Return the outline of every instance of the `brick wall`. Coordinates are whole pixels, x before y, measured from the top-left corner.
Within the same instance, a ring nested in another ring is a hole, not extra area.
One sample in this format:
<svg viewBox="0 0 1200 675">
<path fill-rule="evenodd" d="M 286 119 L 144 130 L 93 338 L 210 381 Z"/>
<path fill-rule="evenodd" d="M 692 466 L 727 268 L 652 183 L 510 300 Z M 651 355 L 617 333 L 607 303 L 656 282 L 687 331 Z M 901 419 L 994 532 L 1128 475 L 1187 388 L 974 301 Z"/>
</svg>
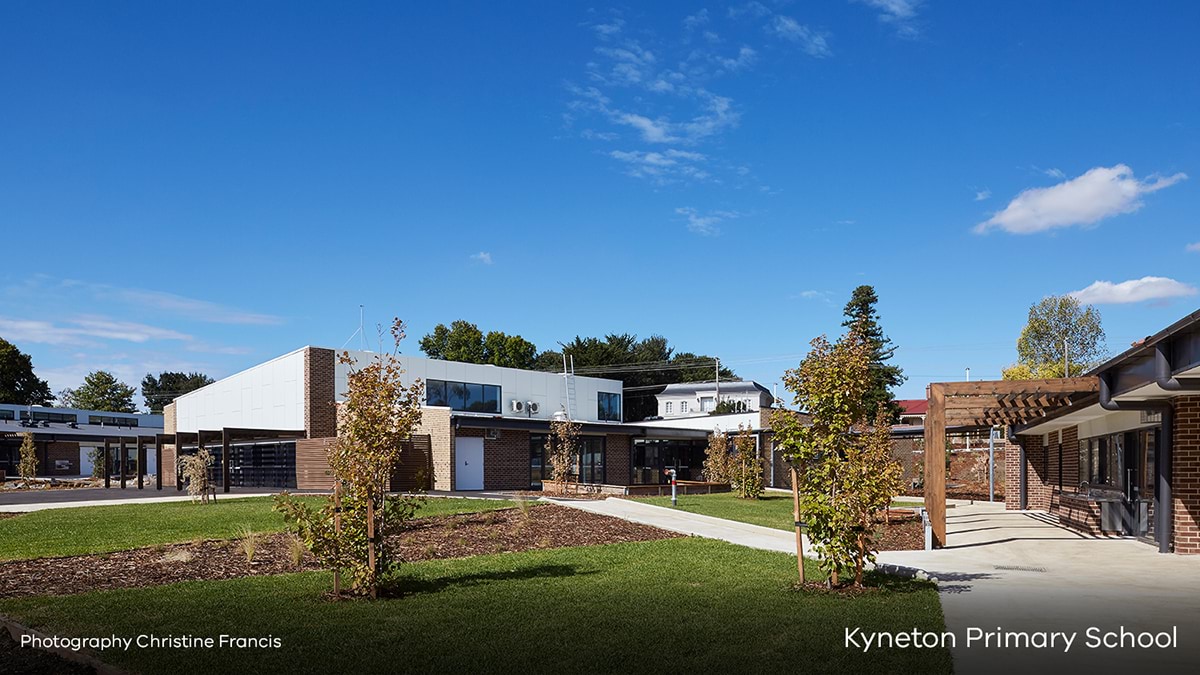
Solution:
<svg viewBox="0 0 1200 675">
<path fill-rule="evenodd" d="M 1175 421 L 1172 472 L 1172 489 L 1175 553 L 1200 555 L 1200 455 L 1200 395 L 1175 398 Z"/>
<path fill-rule="evenodd" d="M 605 442 L 606 454 L 606 474 L 605 483 L 613 485 L 629 485 L 631 477 L 631 443 L 629 435 L 617 434 L 608 434 Z"/>
<path fill-rule="evenodd" d="M 454 438 L 484 438 L 484 490 L 529 490 L 531 478 L 530 469 L 530 432 L 523 430 L 499 429 L 499 437 L 494 439 L 487 438 L 485 428 L 463 428 L 457 430 Z"/>
<path fill-rule="evenodd" d="M 175 434 L 177 429 L 176 404 L 172 402 L 165 405 L 163 410 L 164 424 L 164 433 L 169 434 Z"/>
<path fill-rule="evenodd" d="M 335 354 L 333 350 L 320 348 L 306 347 L 304 355 L 304 419 L 305 429 L 308 438 L 323 438 L 335 436 L 337 431 L 334 376 L 335 368 Z"/>
<path fill-rule="evenodd" d="M 1027 472 L 1027 508 L 1033 509 L 1049 510 L 1052 499 L 1051 485 L 1047 482 L 1046 471 L 1048 452 L 1041 435 L 1018 436 L 1019 445 L 1024 448 Z M 1005 496 L 1006 509 L 1020 509 L 1020 451 L 1006 452 L 1005 471 L 1005 480 L 1008 487 Z M 1058 433 L 1050 434 L 1050 445 L 1055 446 L 1058 442 Z"/>
<path fill-rule="evenodd" d="M 451 411 L 447 408 L 422 408 L 422 417 L 417 433 L 430 435 L 433 470 L 433 487 L 437 490 L 454 490 L 454 466 L 452 448 L 454 432 L 451 426 Z"/>
<path fill-rule="evenodd" d="M 80 452 L 78 444 L 73 442 L 56 441 L 52 442 L 38 443 L 36 453 L 39 463 L 37 474 L 41 476 L 78 476 L 80 472 Z M 67 462 L 67 467 L 61 470 L 55 466 L 59 460 Z"/>
</svg>

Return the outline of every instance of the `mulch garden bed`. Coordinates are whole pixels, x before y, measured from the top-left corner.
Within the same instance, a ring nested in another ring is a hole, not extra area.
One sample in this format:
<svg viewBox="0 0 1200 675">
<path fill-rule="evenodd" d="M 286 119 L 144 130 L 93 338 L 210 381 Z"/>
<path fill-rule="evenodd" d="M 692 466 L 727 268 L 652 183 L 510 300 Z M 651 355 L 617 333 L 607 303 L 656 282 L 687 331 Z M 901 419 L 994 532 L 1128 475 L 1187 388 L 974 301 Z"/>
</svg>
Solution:
<svg viewBox="0 0 1200 675">
<path fill-rule="evenodd" d="M 150 547 L 112 553 L 63 557 L 0 561 L 0 597 L 68 595 L 99 590 L 146 587 L 193 580 L 216 580 L 319 569 L 314 557 L 306 552 L 298 565 L 294 564 L 288 533 L 261 534 L 251 565 L 239 541 L 210 540 Z M 398 553 L 406 562 L 548 548 L 657 540 L 682 536 L 656 528 L 558 506 L 532 505 L 526 514 L 517 508 L 480 513 L 424 518 L 412 521 L 403 533 L 394 537 Z"/>
<path fill-rule="evenodd" d="M 893 512 L 889 524 L 885 524 L 882 518 L 877 520 L 879 536 L 877 542 L 878 550 L 885 551 L 924 550 L 924 527 L 920 518 L 911 514 L 900 514 Z"/>
</svg>

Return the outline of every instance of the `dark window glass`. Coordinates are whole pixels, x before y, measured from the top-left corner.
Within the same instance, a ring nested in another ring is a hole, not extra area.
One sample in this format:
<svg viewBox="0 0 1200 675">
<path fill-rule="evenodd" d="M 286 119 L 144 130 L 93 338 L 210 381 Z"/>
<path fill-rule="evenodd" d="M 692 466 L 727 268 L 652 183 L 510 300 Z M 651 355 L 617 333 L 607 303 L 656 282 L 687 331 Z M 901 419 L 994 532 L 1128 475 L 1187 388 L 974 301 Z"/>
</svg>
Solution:
<svg viewBox="0 0 1200 675">
<path fill-rule="evenodd" d="M 619 394 L 601 392 L 598 395 L 598 419 L 602 421 L 621 421 L 621 395 Z"/>
<path fill-rule="evenodd" d="M 43 411 L 32 411 L 32 416 L 30 411 L 21 411 L 20 416 L 23 420 L 44 421 L 58 423 L 67 423 L 77 421 L 77 415 L 73 413 L 58 413 Z"/>
<path fill-rule="evenodd" d="M 104 416 L 90 415 L 88 423 L 94 425 L 138 427 L 138 418 L 130 418 L 110 416 Z M 73 415 L 70 420 L 63 421 L 75 421 Z"/>
<path fill-rule="evenodd" d="M 491 385 L 434 380 L 429 380 L 426 384 L 426 404 L 431 406 L 436 405 L 448 406 L 454 410 L 474 412 L 500 413 L 501 389 L 499 385 Z"/>
<path fill-rule="evenodd" d="M 500 413 L 500 402 L 501 398 L 500 391 L 500 387 L 496 385 L 483 385 L 483 400 L 486 412 Z"/>
<path fill-rule="evenodd" d="M 447 406 L 446 382 L 444 381 L 431 379 L 426 382 L 426 404 L 429 406 Z"/>
<path fill-rule="evenodd" d="M 449 406 L 455 410 L 466 410 L 467 389 L 467 385 L 463 383 L 453 382 L 447 382 L 447 397 Z"/>
<path fill-rule="evenodd" d="M 0 420 L 14 420 L 15 418 L 14 411 L 10 410 L 0 410 Z"/>
<path fill-rule="evenodd" d="M 467 394 L 465 404 L 465 410 L 475 412 L 486 412 L 483 399 L 483 385 L 469 383 L 465 385 Z"/>
<path fill-rule="evenodd" d="M 545 451 L 546 435 L 540 434 L 530 434 L 530 464 L 531 480 L 530 485 L 532 489 L 541 489 L 542 485 L 542 481 L 550 477 L 550 472 L 545 460 Z"/>
</svg>

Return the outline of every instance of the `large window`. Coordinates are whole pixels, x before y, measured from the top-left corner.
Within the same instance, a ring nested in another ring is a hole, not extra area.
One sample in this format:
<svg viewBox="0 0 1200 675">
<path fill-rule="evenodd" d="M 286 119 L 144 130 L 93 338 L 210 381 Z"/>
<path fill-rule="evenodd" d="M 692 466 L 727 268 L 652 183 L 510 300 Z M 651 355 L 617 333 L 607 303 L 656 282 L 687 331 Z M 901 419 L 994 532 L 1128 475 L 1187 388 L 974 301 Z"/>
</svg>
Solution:
<svg viewBox="0 0 1200 675">
<path fill-rule="evenodd" d="M 43 421 L 55 423 L 68 423 L 77 421 L 77 415 L 74 413 L 60 413 L 37 410 L 32 412 L 27 411 L 21 411 L 20 416 L 23 420 Z"/>
<path fill-rule="evenodd" d="M 606 477 L 605 468 L 605 438 L 601 436 L 583 436 L 578 439 L 579 445 L 579 454 L 576 458 L 572 468 L 572 474 L 578 475 L 581 483 L 604 483 Z M 541 489 L 543 480 L 551 479 L 553 471 L 549 464 L 545 447 L 547 434 L 530 434 L 530 454 L 531 488 Z"/>
<path fill-rule="evenodd" d="M 680 414 L 688 414 L 688 401 L 680 401 Z"/>
<path fill-rule="evenodd" d="M 459 411 L 490 413 L 500 414 L 501 390 L 499 385 L 479 384 L 429 379 L 426 383 L 426 406 L 446 406 Z"/>
<path fill-rule="evenodd" d="M 139 419 L 132 417 L 104 416 L 97 415 L 90 415 L 88 423 L 94 425 L 133 427 L 139 426 Z"/>
<path fill-rule="evenodd" d="M 622 418 L 621 401 L 621 394 L 599 392 L 598 397 L 598 419 L 602 421 L 609 421 L 620 422 Z"/>
<path fill-rule="evenodd" d="M 0 420 L 14 420 L 15 418 L 14 411 L 5 409 L 0 409 Z"/>
<path fill-rule="evenodd" d="M 673 403 L 669 401 L 665 403 L 665 414 L 667 415 L 671 415 L 673 411 L 672 409 L 673 407 Z"/>
</svg>

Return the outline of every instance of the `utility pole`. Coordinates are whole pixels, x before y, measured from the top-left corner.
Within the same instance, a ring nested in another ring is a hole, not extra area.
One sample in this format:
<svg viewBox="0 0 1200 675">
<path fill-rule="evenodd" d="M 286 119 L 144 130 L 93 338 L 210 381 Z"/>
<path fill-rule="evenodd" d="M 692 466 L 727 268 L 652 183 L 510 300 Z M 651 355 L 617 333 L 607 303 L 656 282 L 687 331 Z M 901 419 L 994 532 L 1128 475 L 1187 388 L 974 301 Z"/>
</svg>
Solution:
<svg viewBox="0 0 1200 675">
<path fill-rule="evenodd" d="M 715 406 L 720 404 L 720 384 L 719 377 L 720 375 L 719 358 L 715 358 L 715 373 L 716 395 L 714 405 Z"/>
</svg>

